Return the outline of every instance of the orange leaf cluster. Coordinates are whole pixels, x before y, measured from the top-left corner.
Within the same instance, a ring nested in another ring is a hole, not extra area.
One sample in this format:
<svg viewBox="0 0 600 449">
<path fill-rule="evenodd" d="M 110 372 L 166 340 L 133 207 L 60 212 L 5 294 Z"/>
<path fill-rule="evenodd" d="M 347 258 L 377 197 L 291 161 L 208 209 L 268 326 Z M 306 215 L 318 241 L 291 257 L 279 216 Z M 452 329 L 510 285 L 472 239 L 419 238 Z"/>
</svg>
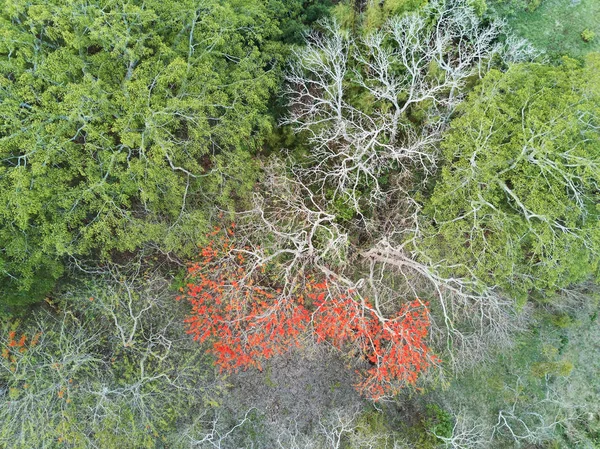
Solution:
<svg viewBox="0 0 600 449">
<path fill-rule="evenodd" d="M 344 296 L 315 302 L 317 309 L 314 315 L 315 332 L 319 341 L 328 340 L 339 349 L 350 348 L 358 350 L 369 363 L 370 368 L 360 373 L 363 379 L 357 386 L 358 390 L 366 396 L 376 400 L 384 396 L 397 394 L 403 385 L 416 383 L 419 374 L 438 360 L 432 355 L 425 341 L 430 323 L 427 307 L 418 301 L 404 304 L 393 319 L 382 320 L 368 301 L 362 303 Z"/>
<path fill-rule="evenodd" d="M 304 296 L 285 297 L 276 289 L 258 286 L 257 272 L 248 270 L 243 251 L 236 251 L 232 241 L 233 227 L 226 232 L 216 229 L 211 235 L 212 241 L 201 249 L 199 261 L 189 267 L 189 281 L 185 297 L 193 307 L 187 320 L 188 332 L 198 341 L 211 343 L 211 350 L 221 370 L 230 371 L 253 366 L 262 369 L 260 362 L 300 345 L 300 338 L 311 323 L 318 342 L 327 341 L 340 350 L 361 356 L 370 366 L 361 372 L 361 380 L 357 387 L 361 393 L 375 400 L 397 393 L 402 386 L 416 383 L 419 373 L 438 361 L 425 343 L 430 323 L 427 305 L 417 301 L 403 305 L 393 318 L 381 318 L 367 300 L 357 300 L 352 292 L 331 297 L 327 282 L 317 282 L 311 277 L 306 278 Z"/>
<path fill-rule="evenodd" d="M 3 348 L 1 355 L 4 359 L 9 359 L 11 351 L 23 353 L 27 351 L 28 349 L 36 346 L 41 335 L 41 333 L 36 333 L 32 338 L 29 344 L 27 344 L 27 336 L 23 333 L 17 340 L 16 335 L 16 331 L 9 331 L 8 337 L 8 341 L 5 348 Z"/>
<path fill-rule="evenodd" d="M 191 314 L 186 320 L 188 331 L 197 340 L 201 342 L 208 340 L 212 343 L 211 351 L 216 358 L 216 364 L 223 370 L 231 371 L 252 366 L 262 369 L 261 361 L 282 353 L 299 344 L 298 338 L 305 330 L 311 317 L 299 298 L 284 298 L 271 289 L 255 285 L 253 277 L 248 273 L 243 255 L 239 253 L 233 257 L 228 253 L 233 247 L 227 235 L 214 239 L 202 249 L 200 261 L 189 268 L 190 281 L 187 286 L 187 298 L 192 306 Z"/>
</svg>

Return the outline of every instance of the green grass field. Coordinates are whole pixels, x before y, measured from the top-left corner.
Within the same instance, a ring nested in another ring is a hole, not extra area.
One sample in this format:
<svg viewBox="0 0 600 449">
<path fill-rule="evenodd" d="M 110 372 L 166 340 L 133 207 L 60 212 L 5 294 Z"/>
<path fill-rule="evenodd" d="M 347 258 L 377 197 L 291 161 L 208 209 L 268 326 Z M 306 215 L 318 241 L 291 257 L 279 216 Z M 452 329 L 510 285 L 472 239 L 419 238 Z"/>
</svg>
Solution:
<svg viewBox="0 0 600 449">
<path fill-rule="evenodd" d="M 592 51 L 600 51 L 600 0 L 543 0 L 541 5 L 533 12 L 522 11 L 508 17 L 508 23 L 517 34 L 526 38 L 539 49 L 546 51 L 549 56 L 554 57 L 565 55 L 580 57 Z M 594 41 L 586 43 L 581 39 L 581 34 L 586 28 L 596 33 Z"/>
</svg>

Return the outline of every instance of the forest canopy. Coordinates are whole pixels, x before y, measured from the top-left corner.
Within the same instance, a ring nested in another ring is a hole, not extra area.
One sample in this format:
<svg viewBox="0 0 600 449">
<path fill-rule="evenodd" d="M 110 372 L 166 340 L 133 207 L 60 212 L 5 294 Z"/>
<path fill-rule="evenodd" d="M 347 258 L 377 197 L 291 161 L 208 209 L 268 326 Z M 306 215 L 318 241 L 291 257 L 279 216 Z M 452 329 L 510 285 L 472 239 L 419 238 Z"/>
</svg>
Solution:
<svg viewBox="0 0 600 449">
<path fill-rule="evenodd" d="M 454 119 L 442 142 L 445 164 L 433 194 L 426 204 L 426 210 L 432 221 L 430 246 L 436 257 L 448 258 L 451 263 L 465 266 L 489 285 L 496 285 L 525 300 L 532 291 L 549 293 L 585 280 L 597 274 L 600 245 L 598 202 L 600 171 L 599 97 L 597 78 L 599 55 L 590 55 L 583 66 L 575 60 L 565 59 L 561 65 L 521 64 L 512 66 L 504 73 L 493 71 L 487 74 L 460 109 L 460 116 Z"/>
<path fill-rule="evenodd" d="M 0 213 L 1 262 L 3 301 L 35 301 L 50 291 L 68 259 L 102 258 L 151 246 L 165 253 L 188 254 L 205 233 L 213 203 L 227 207 L 234 193 L 241 198 L 251 188 L 255 163 L 251 159 L 274 122 L 267 110 L 285 49 L 281 27 L 291 36 L 303 24 L 293 19 L 303 13 L 300 3 L 245 1 L 46 2 L 7 1 L 0 4 L 2 117 L 0 194 L 4 200 Z"/>
<path fill-rule="evenodd" d="M 594 52 L 593 4 L 560 0 L 0 0 L 0 448 L 93 448 L 202 449 L 209 448 L 392 449 L 599 448 L 600 305 L 600 54 Z M 587 27 L 562 47 L 543 29 L 522 32 L 525 23 L 540 23 L 566 9 Z"/>
</svg>

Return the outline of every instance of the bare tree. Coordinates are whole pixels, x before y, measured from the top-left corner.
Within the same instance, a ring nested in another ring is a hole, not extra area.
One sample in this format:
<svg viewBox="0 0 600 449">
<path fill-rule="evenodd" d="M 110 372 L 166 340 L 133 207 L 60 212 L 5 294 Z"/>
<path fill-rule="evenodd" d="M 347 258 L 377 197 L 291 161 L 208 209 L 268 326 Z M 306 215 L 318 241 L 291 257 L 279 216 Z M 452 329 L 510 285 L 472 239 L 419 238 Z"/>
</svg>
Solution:
<svg viewBox="0 0 600 449">
<path fill-rule="evenodd" d="M 510 345 L 512 332 L 521 327 L 526 315 L 518 319 L 513 300 L 503 296 L 497 286 L 484 285 L 467 266 L 455 266 L 444 260 L 431 260 L 422 249 L 421 206 L 413 199 L 417 174 L 421 182 L 437 169 L 439 141 L 453 111 L 464 98 L 466 79 L 475 76 L 481 77 L 498 61 L 509 62 L 529 60 L 539 55 L 527 42 L 510 36 L 501 43 L 506 26 L 501 20 L 484 24 L 464 1 L 441 0 L 431 2 L 424 11 L 389 19 L 381 29 L 357 38 L 350 37 L 336 22 L 323 23 L 321 32 L 310 34 L 306 48 L 296 51 L 296 61 L 288 76 L 290 116 L 283 122 L 307 134 L 311 149 L 308 165 L 294 168 L 295 181 L 319 192 L 319 199 L 311 192 L 311 203 L 330 211 L 332 201 L 342 200 L 359 215 L 369 234 L 369 245 L 348 249 L 354 265 L 361 264 L 367 269 L 359 275 L 330 269 L 328 275 L 342 285 L 371 298 L 378 317 L 385 323 L 399 298 L 436 297 L 438 320 L 432 324 L 437 340 L 445 340 L 455 367 L 467 366 L 483 358 L 490 343 Z M 384 174 L 388 179 L 385 186 L 380 182 Z M 366 219 L 365 210 L 375 217 Z M 455 272 L 468 273 L 454 277 Z"/>
<path fill-rule="evenodd" d="M 340 449 L 344 448 L 353 449 L 400 449 L 408 447 L 407 443 L 402 440 L 400 436 L 389 430 L 380 428 L 370 428 L 368 422 L 363 419 L 365 411 L 356 407 L 340 408 L 329 411 L 326 415 L 320 417 L 309 432 L 301 432 L 294 425 L 294 420 L 284 426 L 277 440 L 278 447 L 282 449 Z"/>
<path fill-rule="evenodd" d="M 327 210 L 320 197 L 312 192 L 300 179 L 287 174 L 284 161 L 274 159 L 264 167 L 263 180 L 260 186 L 260 193 L 254 194 L 253 209 L 239 214 L 238 235 L 243 236 L 242 245 L 246 248 L 235 250 L 250 257 L 252 261 L 249 274 L 277 259 L 277 267 L 284 282 L 284 295 L 293 290 L 302 279 L 303 275 L 316 269 L 327 275 L 331 273 L 330 266 L 343 266 L 347 260 L 347 252 L 349 247 L 348 234 L 336 221 L 336 215 Z"/>
<path fill-rule="evenodd" d="M 537 403 L 533 407 L 529 404 L 524 407 L 520 403 L 520 398 L 522 381 L 520 377 L 516 376 L 515 387 L 505 386 L 507 392 L 514 394 L 514 399 L 509 406 L 498 411 L 496 423 L 493 428 L 491 439 L 497 434 L 501 434 L 517 443 L 524 442 L 536 444 L 552 439 L 556 427 L 561 425 L 569 419 L 564 414 L 560 403 L 554 395 L 553 389 L 548 389 L 545 399 Z"/>
<path fill-rule="evenodd" d="M 336 216 L 326 209 L 327 200 L 311 191 L 299 178 L 288 175 L 283 162 L 272 161 L 265 169 L 265 179 L 259 193 L 255 194 L 255 208 L 239 215 L 237 225 L 242 241 L 234 251 L 243 253 L 249 263 L 248 276 L 270 263 L 283 287 L 278 297 L 283 301 L 295 292 L 304 290 L 308 274 L 317 274 L 327 281 L 327 293 L 329 300 L 345 296 L 352 298 L 357 313 L 375 316 L 385 327 L 396 321 L 399 308 L 403 303 L 419 298 L 424 303 L 429 299 L 437 299 L 432 306 L 432 335 L 437 342 L 448 347 L 448 355 L 453 362 L 453 367 L 463 369 L 484 359 L 490 344 L 507 346 L 512 343 L 511 334 L 522 327 L 528 315 L 516 313 L 514 301 L 505 297 L 496 289 L 482 284 L 474 277 L 452 277 L 453 267 L 444 261 L 433 261 L 418 248 L 421 234 L 418 204 L 405 193 L 398 194 L 399 202 L 392 205 L 394 212 L 367 222 L 373 230 L 368 247 L 359 248 L 349 240 L 347 232 L 336 220 Z"/>
<path fill-rule="evenodd" d="M 81 447 L 106 447 L 108 439 L 145 448 L 157 437 L 163 422 L 169 419 L 169 408 L 192 403 L 201 406 L 206 402 L 208 391 L 217 391 L 219 382 L 210 376 L 212 369 L 202 362 L 204 356 L 201 350 L 184 335 L 183 322 L 184 313 L 174 313 L 176 305 L 172 294 L 167 291 L 169 282 L 157 273 L 133 263 L 127 270 L 112 264 L 104 268 L 104 274 L 91 285 L 84 287 L 88 296 L 70 294 L 55 304 L 53 313 L 42 311 L 35 314 L 34 320 L 0 336 L 0 345 L 4 350 L 0 363 L 0 383 L 8 386 L 6 394 L 0 394 L 0 442 L 16 448 L 34 448 L 47 447 L 56 440 Z"/>
<path fill-rule="evenodd" d="M 323 23 L 323 32 L 310 35 L 306 47 L 295 52 L 296 61 L 288 75 L 290 116 L 283 122 L 309 135 L 312 164 L 303 170 L 305 176 L 322 189 L 331 185 L 336 196 L 341 196 L 357 211 L 361 211 L 360 202 L 382 200 L 385 195 L 378 179 L 393 166 L 411 170 L 416 167 L 426 174 L 436 169 L 436 146 L 450 114 L 463 97 L 463 87 L 467 77 L 484 72 L 493 55 L 504 52 L 497 40 L 503 29 L 503 23 L 496 21 L 484 26 L 471 9 L 462 2 L 436 0 L 422 13 L 416 13 L 389 20 L 382 29 L 355 40 L 334 22 Z M 362 89 L 362 100 L 352 99 L 354 89 Z M 361 198 L 365 186 L 369 186 L 369 198 Z M 368 108 L 358 106 L 361 101 L 369 104 Z M 433 27 L 429 22 L 431 16 L 435 17 Z"/>
<path fill-rule="evenodd" d="M 454 366 L 465 366 L 464 360 L 480 360 L 490 341 L 510 345 L 510 333 L 520 323 L 513 319 L 513 302 L 502 296 L 495 287 L 484 285 L 473 276 L 454 277 L 447 261 L 432 261 L 420 249 L 420 205 L 412 198 L 417 174 L 424 179 L 437 168 L 437 144 L 454 108 L 462 101 L 466 78 L 482 75 L 489 67 L 493 56 L 507 54 L 498 39 L 503 29 L 503 23 L 482 24 L 472 10 L 459 0 L 435 1 L 424 11 L 389 20 L 381 30 L 355 39 L 333 22 L 323 22 L 321 32 L 310 35 L 307 47 L 295 51 L 296 60 L 287 76 L 290 114 L 284 122 L 308 136 L 311 152 L 308 163 L 300 165 L 274 160 L 264 166 L 264 179 L 256 191 L 253 209 L 236 215 L 236 243 L 229 253 L 209 262 L 212 268 L 237 263 L 234 255 L 242 256 L 244 279 L 235 280 L 236 289 L 240 282 L 256 285 L 256 279 L 269 283 L 272 304 L 260 310 L 260 321 L 284 308 L 290 311 L 294 295 L 308 287 L 307 279 L 325 279 L 326 293 L 313 304 L 311 323 L 316 330 L 316 317 L 329 305 L 347 310 L 351 326 L 339 335 L 359 335 L 362 329 L 380 327 L 389 338 L 387 351 L 395 351 L 394 345 L 408 344 L 408 333 L 399 325 L 410 313 L 407 305 L 416 301 L 428 314 L 427 298 L 435 298 L 434 340 L 446 345 L 451 358 L 458 346 L 464 349 L 454 360 Z M 351 232 L 334 212 L 340 200 L 353 210 L 360 221 L 351 225 L 369 235 L 361 242 L 350 238 Z M 364 358 L 383 372 L 385 355 L 375 340 L 365 335 L 361 351 L 376 355 Z M 249 335 L 257 331 L 256 322 L 237 316 L 233 328 L 246 321 L 254 324 L 242 332 L 241 341 L 250 342 Z M 424 366 L 436 363 L 418 343 Z M 380 176 L 394 172 L 389 188 L 380 182 Z M 246 310 L 248 304 L 237 302 L 234 310 Z M 268 266 L 269 276 L 254 276 Z M 398 385 L 389 385 L 388 393 L 397 391 Z M 194 310 L 204 310 L 204 302 Z M 370 218 L 361 213 L 368 209 Z"/>
<path fill-rule="evenodd" d="M 483 449 L 489 447 L 490 442 L 489 437 L 489 426 L 480 418 L 475 418 L 469 415 L 466 410 L 462 409 L 453 414 L 454 423 L 451 436 L 444 436 L 433 432 L 433 434 L 438 440 L 442 442 L 443 446 L 448 449 Z"/>
</svg>

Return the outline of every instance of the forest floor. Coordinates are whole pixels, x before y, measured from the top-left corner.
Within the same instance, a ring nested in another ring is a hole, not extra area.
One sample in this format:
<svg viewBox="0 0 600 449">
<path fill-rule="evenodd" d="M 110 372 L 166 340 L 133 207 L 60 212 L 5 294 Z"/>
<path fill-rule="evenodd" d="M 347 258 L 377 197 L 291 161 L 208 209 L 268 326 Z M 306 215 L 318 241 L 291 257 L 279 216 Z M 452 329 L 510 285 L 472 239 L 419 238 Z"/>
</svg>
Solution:
<svg viewBox="0 0 600 449">
<path fill-rule="evenodd" d="M 309 352 L 294 351 L 284 355 L 275 357 L 266 362 L 264 369 L 260 374 L 253 370 L 243 371 L 229 376 L 228 381 L 232 388 L 226 401 L 232 410 L 243 410 L 254 407 L 261 411 L 266 424 L 271 425 L 282 421 L 295 423 L 294 427 L 306 432 L 310 426 L 316 424 L 313 419 L 325 416 L 329 411 L 337 409 L 355 409 L 365 405 L 353 386 L 358 380 L 352 371 L 337 354 L 323 347 L 315 347 Z"/>
<path fill-rule="evenodd" d="M 581 57 L 592 51 L 600 51 L 600 0 L 544 0 L 540 6 L 533 12 L 523 11 L 515 13 L 507 18 L 510 27 L 519 35 L 526 38 L 536 47 L 545 51 L 551 57 L 559 57 L 563 55 L 568 55 L 574 57 Z M 580 35 L 585 30 L 589 30 L 595 33 L 595 39 L 590 42 L 585 42 Z"/>
</svg>

